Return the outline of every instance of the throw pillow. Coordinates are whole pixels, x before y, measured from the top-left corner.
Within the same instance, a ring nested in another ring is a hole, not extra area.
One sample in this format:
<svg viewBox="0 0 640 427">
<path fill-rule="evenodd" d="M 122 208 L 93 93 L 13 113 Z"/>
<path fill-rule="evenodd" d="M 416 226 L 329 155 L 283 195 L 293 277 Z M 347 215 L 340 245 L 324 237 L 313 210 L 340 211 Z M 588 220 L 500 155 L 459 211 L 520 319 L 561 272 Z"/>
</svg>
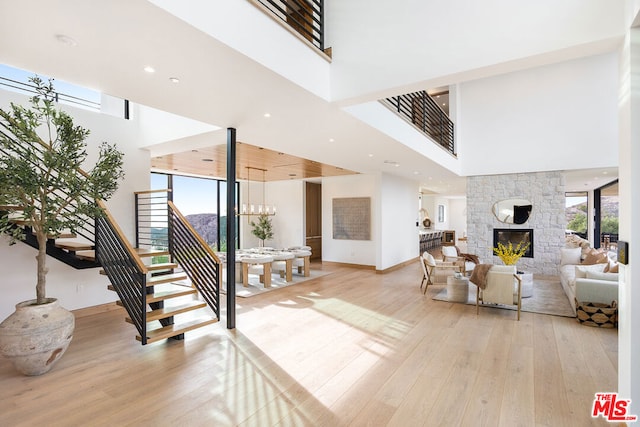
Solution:
<svg viewBox="0 0 640 427">
<path fill-rule="evenodd" d="M 587 255 L 581 264 L 584 265 L 590 265 L 604 263 L 608 263 L 607 253 L 594 249 L 592 249 Z"/>
<path fill-rule="evenodd" d="M 601 280 L 612 281 L 618 281 L 618 273 L 604 272 L 587 271 L 586 274 L 586 278 L 589 279 Z"/>
<path fill-rule="evenodd" d="M 595 264 L 593 265 L 576 265 L 575 268 L 575 278 L 586 278 L 586 275 L 587 271 L 598 272 L 603 272 L 606 265 L 607 264 Z"/>
<path fill-rule="evenodd" d="M 574 265 L 576 264 L 580 264 L 581 256 L 581 250 L 580 246 L 575 248 L 561 248 L 561 256 L 560 265 L 566 265 L 570 264 Z"/>
</svg>

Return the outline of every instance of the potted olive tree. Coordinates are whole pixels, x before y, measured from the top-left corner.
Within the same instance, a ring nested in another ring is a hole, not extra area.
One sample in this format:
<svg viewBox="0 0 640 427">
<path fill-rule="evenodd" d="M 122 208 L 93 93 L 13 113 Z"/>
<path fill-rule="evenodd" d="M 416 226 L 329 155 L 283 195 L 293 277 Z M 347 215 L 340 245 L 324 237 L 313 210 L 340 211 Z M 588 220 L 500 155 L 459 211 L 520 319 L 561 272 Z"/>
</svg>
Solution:
<svg viewBox="0 0 640 427">
<path fill-rule="evenodd" d="M 265 214 L 260 214 L 257 222 L 251 221 L 252 230 L 252 234 L 257 237 L 261 241 L 260 245 L 264 247 L 264 241 L 273 238 L 273 232 L 271 220 L 269 216 Z"/>
<path fill-rule="evenodd" d="M 123 175 L 122 166 L 123 154 L 112 145 L 102 142 L 95 165 L 86 172 L 81 170 L 87 157 L 85 141 L 90 131 L 74 124 L 72 117 L 55 106 L 55 92 L 51 79 L 47 82 L 36 76 L 29 79 L 37 91 L 27 107 L 12 104 L 8 110 L 0 109 L 0 202 L 0 234 L 9 235 L 9 245 L 25 237 L 24 228 L 17 227 L 16 223 L 29 226 L 37 241 L 35 299 L 17 304 L 15 312 L 0 324 L 0 353 L 10 358 L 17 369 L 28 375 L 39 375 L 48 371 L 66 350 L 72 338 L 75 316 L 58 305 L 58 300 L 47 296 L 46 289 L 47 261 L 46 246 L 48 238 L 54 238 L 64 231 L 74 232 L 84 222 L 101 214 L 101 209 L 95 204 L 96 199 L 108 199 L 116 190 Z"/>
</svg>

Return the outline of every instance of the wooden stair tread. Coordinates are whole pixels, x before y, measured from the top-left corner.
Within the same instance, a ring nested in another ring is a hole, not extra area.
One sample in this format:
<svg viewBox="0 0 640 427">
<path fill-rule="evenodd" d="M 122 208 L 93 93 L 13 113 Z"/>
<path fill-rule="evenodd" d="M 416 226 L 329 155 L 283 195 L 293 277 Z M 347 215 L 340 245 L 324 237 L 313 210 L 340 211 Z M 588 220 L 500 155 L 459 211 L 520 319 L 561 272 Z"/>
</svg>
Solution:
<svg viewBox="0 0 640 427">
<path fill-rule="evenodd" d="M 140 257 L 151 257 L 158 256 L 169 255 L 169 251 L 163 250 L 159 250 L 147 248 L 135 248 L 134 250 L 137 252 Z"/>
<path fill-rule="evenodd" d="M 65 242 L 55 241 L 55 247 L 75 252 L 76 251 L 88 251 L 93 249 L 92 244 L 83 242 L 71 241 L 63 241 Z"/>
<path fill-rule="evenodd" d="M 0 205 L 0 210 L 3 211 L 14 211 L 23 210 L 24 208 L 23 206 L 15 205 Z"/>
<path fill-rule="evenodd" d="M 95 250 L 80 250 L 82 251 L 77 251 L 75 252 L 75 256 L 80 259 L 90 261 L 95 261 L 96 259 L 95 254 Z"/>
<path fill-rule="evenodd" d="M 147 343 L 151 343 L 165 339 L 211 324 L 218 322 L 217 318 L 206 316 L 208 317 L 202 317 L 185 323 L 169 325 L 164 327 L 152 330 L 147 332 Z M 136 336 L 136 340 L 142 341 L 141 336 Z"/>
<path fill-rule="evenodd" d="M 67 233 L 61 233 L 57 236 L 52 235 L 48 235 L 47 238 L 50 239 L 67 238 L 72 239 L 77 237 L 77 235 L 73 233 L 69 232 L 65 232 Z"/>
<path fill-rule="evenodd" d="M 178 264 L 172 263 L 160 263 L 158 264 L 148 265 L 147 268 L 148 271 L 151 271 L 166 270 L 178 268 Z M 106 275 L 106 273 L 103 268 L 99 270 L 99 275 Z"/>
<path fill-rule="evenodd" d="M 197 292 L 196 288 L 189 287 L 179 286 L 181 287 L 175 286 L 177 287 L 157 291 L 152 294 L 146 294 L 146 303 L 157 302 L 188 295 L 196 294 Z M 106 286 L 108 290 L 115 291 L 115 287 L 111 284 Z M 120 301 L 115 302 L 119 305 L 121 305 Z"/>
<path fill-rule="evenodd" d="M 206 307 L 206 302 L 194 300 L 183 304 L 174 306 L 170 306 L 150 311 L 146 313 L 147 322 L 149 322 L 174 316 L 179 314 Z"/>
<path fill-rule="evenodd" d="M 149 271 L 166 270 L 178 268 L 178 264 L 168 262 L 170 263 L 162 263 L 147 265 L 147 270 Z"/>
<path fill-rule="evenodd" d="M 180 289 L 176 289 L 164 290 L 156 292 L 147 295 L 146 300 L 147 303 L 156 302 L 178 297 L 195 294 L 198 291 L 194 288 L 189 288 L 183 287 Z"/>
<path fill-rule="evenodd" d="M 160 284 L 167 283 L 184 280 L 188 278 L 186 274 L 182 273 L 171 273 L 173 274 L 168 274 L 156 276 L 147 279 L 146 284 L 148 286 L 154 286 Z"/>
<path fill-rule="evenodd" d="M 16 219 L 9 219 L 9 222 L 19 226 L 29 226 L 33 223 L 29 220 L 25 219 L 14 218 Z"/>
</svg>

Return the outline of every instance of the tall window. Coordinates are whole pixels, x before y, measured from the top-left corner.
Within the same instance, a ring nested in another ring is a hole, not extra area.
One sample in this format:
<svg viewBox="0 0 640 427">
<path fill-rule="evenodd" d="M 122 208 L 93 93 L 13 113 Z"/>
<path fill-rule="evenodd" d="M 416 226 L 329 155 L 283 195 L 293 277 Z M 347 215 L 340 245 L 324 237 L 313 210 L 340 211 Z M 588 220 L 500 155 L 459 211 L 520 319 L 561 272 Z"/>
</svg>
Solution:
<svg viewBox="0 0 640 427">
<path fill-rule="evenodd" d="M 226 232 L 226 196 L 227 182 L 221 180 L 155 173 L 151 173 L 151 189 L 171 189 L 171 198 L 178 209 L 186 218 L 191 225 L 206 242 L 211 247 L 215 250 L 226 250 L 227 243 Z M 236 217 L 236 229 L 239 230 L 239 222 Z M 236 186 L 236 194 L 238 194 L 238 186 Z M 236 249 L 239 242 L 236 240 Z"/>
<path fill-rule="evenodd" d="M 567 232 L 575 234 L 587 239 L 588 219 L 587 215 L 588 209 L 588 192 L 570 192 L 566 194 L 566 208 L 565 213 L 567 221 Z"/>
</svg>

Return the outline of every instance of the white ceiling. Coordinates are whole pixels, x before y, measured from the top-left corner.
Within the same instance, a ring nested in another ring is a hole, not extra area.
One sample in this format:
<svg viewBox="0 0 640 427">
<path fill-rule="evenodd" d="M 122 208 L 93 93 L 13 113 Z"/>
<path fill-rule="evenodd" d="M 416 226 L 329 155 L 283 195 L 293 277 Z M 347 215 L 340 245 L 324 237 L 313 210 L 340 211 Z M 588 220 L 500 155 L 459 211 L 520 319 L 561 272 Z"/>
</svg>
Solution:
<svg viewBox="0 0 640 427">
<path fill-rule="evenodd" d="M 344 112 L 340 106 L 414 90 L 460 83 L 465 80 L 613 49 L 623 32 L 623 3 L 597 0 L 575 0 L 516 3 L 509 0 L 494 0 L 478 3 L 459 0 L 447 2 L 401 0 L 394 2 L 356 0 L 326 2 L 327 45 L 335 46 L 331 74 L 332 103 L 322 99 L 145 0 L 52 0 L 45 2 L 34 0 L 0 0 L 0 62 L 77 84 L 223 128 L 196 142 L 202 146 L 224 143 L 226 127 L 237 127 L 239 140 L 364 173 L 389 173 L 419 182 L 425 190 L 464 195 L 465 180 Z M 63 34 L 72 38 L 77 45 L 63 44 L 56 36 Z M 142 70 L 150 63 L 157 71 L 151 75 Z M 180 84 L 170 83 L 169 77 L 179 77 Z M 179 151 L 185 148 L 177 143 L 173 150 Z M 165 143 L 161 149 L 165 152 L 172 147 Z M 241 29 L 250 36 L 250 28 Z M 399 167 L 384 161 L 396 161 Z M 197 0 L 188 4 L 198 7 Z"/>
</svg>

